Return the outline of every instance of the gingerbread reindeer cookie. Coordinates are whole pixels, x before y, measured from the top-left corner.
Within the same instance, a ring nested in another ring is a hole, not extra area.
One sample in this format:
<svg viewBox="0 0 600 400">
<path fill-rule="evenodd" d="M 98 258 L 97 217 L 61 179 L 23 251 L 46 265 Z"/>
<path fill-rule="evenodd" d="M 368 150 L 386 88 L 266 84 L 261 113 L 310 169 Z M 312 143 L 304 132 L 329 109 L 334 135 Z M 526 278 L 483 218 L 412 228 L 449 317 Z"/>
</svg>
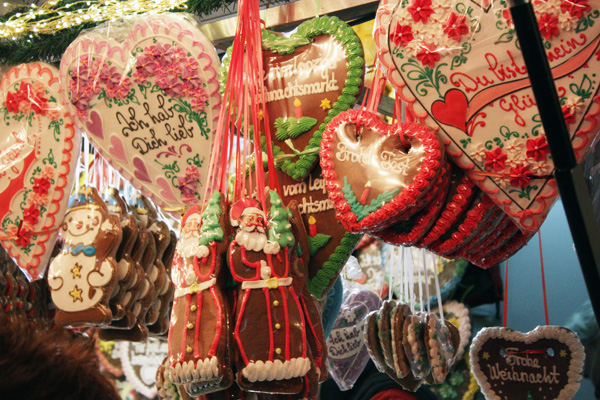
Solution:
<svg viewBox="0 0 600 400">
<path fill-rule="evenodd" d="M 121 240 L 122 233 L 119 218 L 109 213 L 107 208 L 95 189 L 90 187 L 83 187 L 87 202 L 81 202 L 67 211 L 61 228 L 61 232 L 64 243 L 60 252 L 50 264 L 48 274 L 48 283 L 51 290 L 52 299 L 57 309 L 55 321 L 59 326 L 101 326 L 111 322 L 113 316 L 108 303 L 118 279 L 118 268 L 115 255 Z"/>
<path fill-rule="evenodd" d="M 228 230 L 225 208 L 225 198 L 221 193 L 214 191 L 201 215 L 198 205 L 191 207 L 183 217 L 181 232 L 172 266 L 172 279 L 176 287 L 169 331 L 169 358 L 172 383 L 183 385 L 187 393 L 194 397 L 228 388 L 233 383 L 233 373 L 230 366 L 229 343 L 229 312 L 224 295 L 218 282 L 222 281 L 222 264 L 227 245 L 225 234 Z"/>
</svg>

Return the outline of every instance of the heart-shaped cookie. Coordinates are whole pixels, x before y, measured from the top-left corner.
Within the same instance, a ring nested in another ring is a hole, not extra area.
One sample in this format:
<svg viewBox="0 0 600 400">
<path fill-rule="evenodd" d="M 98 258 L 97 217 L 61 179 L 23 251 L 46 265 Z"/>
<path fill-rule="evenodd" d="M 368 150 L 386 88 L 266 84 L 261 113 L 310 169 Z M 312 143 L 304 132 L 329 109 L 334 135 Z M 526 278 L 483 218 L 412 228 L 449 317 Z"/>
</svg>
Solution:
<svg viewBox="0 0 600 400">
<path fill-rule="evenodd" d="M 0 84 L 0 115 L 2 115 L 0 137 L 0 231 L 2 245 L 31 281 L 43 277 L 55 243 L 59 227 L 66 212 L 69 194 L 73 183 L 74 169 L 80 150 L 80 135 L 73 129 L 73 121 L 65 107 L 59 84 L 58 71 L 55 67 L 41 63 L 31 63 L 12 68 L 4 76 Z"/>
<path fill-rule="evenodd" d="M 369 359 L 363 332 L 363 328 L 366 321 L 367 314 L 378 309 L 381 304 L 381 300 L 375 292 L 365 289 L 349 295 L 342 305 L 340 311 L 330 335 L 327 340 L 327 365 L 329 373 L 341 390 L 350 390 L 361 374 Z"/>
<path fill-rule="evenodd" d="M 299 182 L 280 170 L 277 173 L 277 178 L 282 191 L 284 202 L 288 203 L 292 200 L 296 200 L 304 223 L 307 228 L 310 248 L 310 255 L 308 267 L 309 271 L 309 289 L 312 295 L 320 299 L 327 293 L 338 277 L 341 270 L 363 235 L 346 232 L 342 224 L 337 220 L 333 202 L 328 197 L 324 179 L 321 174 L 321 169 L 318 164 L 304 180 Z"/>
<path fill-rule="evenodd" d="M 325 126 L 335 116 L 351 107 L 357 99 L 363 84 L 364 63 L 362 44 L 353 29 L 336 17 L 323 16 L 302 23 L 290 38 L 283 37 L 267 31 L 263 31 L 263 56 L 266 96 L 268 116 L 275 147 L 275 153 L 295 154 L 304 153 L 295 158 L 287 158 L 281 165 L 282 170 L 295 179 L 303 179 L 317 162 L 319 146 Z"/>
<path fill-rule="evenodd" d="M 359 110 L 349 110 L 335 117 L 327 126 L 321 142 L 321 164 L 329 197 L 335 204 L 338 219 L 342 222 L 347 230 L 353 232 L 363 232 L 388 227 L 398 220 L 409 218 L 420 210 L 418 202 L 427 195 L 441 170 L 445 161 L 443 148 L 432 131 L 422 125 L 414 124 L 389 125 L 379 120 L 375 114 Z"/>
<path fill-rule="evenodd" d="M 159 205 L 177 208 L 196 203 L 203 189 L 220 102 L 217 77 L 219 61 L 212 45 L 199 30 L 197 26 L 184 17 L 171 14 L 144 17 L 128 30 L 113 36 L 91 32 L 81 35 L 67 49 L 61 63 L 61 78 L 63 91 L 68 94 L 69 106 L 77 124 L 84 131 L 97 150 L 125 179 Z"/>
<path fill-rule="evenodd" d="M 471 347 L 470 354 L 472 365 L 471 370 L 478 382 L 485 397 L 490 400 L 513 399 L 529 399 L 536 398 L 542 393 L 547 400 L 567 400 L 572 398 L 579 389 L 585 355 L 583 347 L 576 334 L 566 328 L 557 326 L 540 326 L 526 334 L 507 328 L 484 328 L 476 336 Z"/>
<path fill-rule="evenodd" d="M 453 300 L 443 303 L 443 309 L 445 320 L 451 323 L 458 328 L 460 339 L 458 343 L 455 359 L 456 363 L 461 360 L 472 336 L 471 327 L 471 322 L 468 308 L 462 303 Z M 438 308 L 431 309 L 433 313 L 439 313 Z"/>
<path fill-rule="evenodd" d="M 120 358 L 124 374 L 128 381 L 131 382 L 136 391 L 148 398 L 153 398 L 157 395 L 156 382 L 156 371 L 162 364 L 164 359 L 168 354 L 168 347 L 167 342 L 152 338 L 150 338 L 143 343 L 130 344 L 128 341 L 119 342 Z"/>
<path fill-rule="evenodd" d="M 389 79 L 399 90 L 409 109 L 419 121 L 436 127 L 454 161 L 524 230 L 536 230 L 541 224 L 558 195 L 556 184 L 551 175 L 554 167 L 509 11 L 506 2 L 409 0 L 404 2 L 396 0 L 383 0 L 378 13 L 375 40 Z M 599 109 L 598 82 L 593 73 L 600 65 L 600 60 L 595 55 L 600 47 L 600 25 L 595 23 L 600 5 L 598 1 L 565 2 L 559 0 L 533 2 L 539 26 L 577 158 L 581 160 L 597 133 Z"/>
</svg>

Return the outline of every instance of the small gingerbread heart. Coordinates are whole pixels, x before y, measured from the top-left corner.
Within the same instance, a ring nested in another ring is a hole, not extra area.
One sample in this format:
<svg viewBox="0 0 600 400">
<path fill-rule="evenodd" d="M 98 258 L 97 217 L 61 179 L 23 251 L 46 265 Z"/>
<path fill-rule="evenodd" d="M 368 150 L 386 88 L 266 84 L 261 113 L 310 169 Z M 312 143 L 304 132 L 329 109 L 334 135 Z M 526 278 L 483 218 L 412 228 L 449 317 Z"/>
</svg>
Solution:
<svg viewBox="0 0 600 400">
<path fill-rule="evenodd" d="M 425 126 L 414 124 L 389 125 L 379 120 L 375 114 L 359 110 L 348 110 L 334 118 L 325 131 L 321 143 L 321 165 L 326 182 L 329 198 L 334 202 L 338 218 L 349 232 L 364 232 L 387 227 L 399 220 L 409 218 L 416 213 L 425 205 L 419 202 L 431 189 L 444 164 L 444 150 L 434 133 Z"/>
</svg>

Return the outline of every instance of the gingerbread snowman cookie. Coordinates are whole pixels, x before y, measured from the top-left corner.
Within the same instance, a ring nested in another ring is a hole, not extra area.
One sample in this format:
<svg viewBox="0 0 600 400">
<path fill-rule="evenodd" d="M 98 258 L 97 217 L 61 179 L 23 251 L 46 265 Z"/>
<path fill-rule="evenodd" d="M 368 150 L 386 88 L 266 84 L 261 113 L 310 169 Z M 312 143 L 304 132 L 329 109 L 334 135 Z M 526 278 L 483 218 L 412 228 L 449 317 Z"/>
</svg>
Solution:
<svg viewBox="0 0 600 400">
<path fill-rule="evenodd" d="M 118 276 L 115 255 L 122 237 L 120 222 L 117 216 L 109 214 L 107 207 L 93 188 L 84 188 L 90 201 L 85 204 L 76 205 L 67 211 L 61 228 L 61 232 L 64 243 L 60 252 L 49 265 L 48 282 L 51 292 L 52 299 L 57 309 L 55 321 L 59 326 L 97 326 L 109 324 L 112 319 L 112 312 L 108 306 L 108 302 L 116 284 Z"/>
</svg>

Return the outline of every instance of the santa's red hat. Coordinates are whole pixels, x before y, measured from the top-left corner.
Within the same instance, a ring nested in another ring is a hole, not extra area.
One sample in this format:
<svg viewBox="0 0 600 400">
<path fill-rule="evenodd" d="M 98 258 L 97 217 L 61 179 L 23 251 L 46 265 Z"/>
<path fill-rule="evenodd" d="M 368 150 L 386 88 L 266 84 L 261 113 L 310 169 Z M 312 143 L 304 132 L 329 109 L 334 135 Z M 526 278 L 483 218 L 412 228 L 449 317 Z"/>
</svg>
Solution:
<svg viewBox="0 0 600 400">
<path fill-rule="evenodd" d="M 259 214 L 265 217 L 264 213 L 260 206 L 260 204 L 257 200 L 250 198 L 243 198 L 230 207 L 230 219 L 232 226 L 239 226 L 239 220 L 242 216 L 250 214 Z"/>
<path fill-rule="evenodd" d="M 182 218 L 180 226 L 183 227 L 190 216 L 194 214 L 200 214 L 200 207 L 197 205 L 193 205 L 195 206 L 190 207 L 187 211 Z"/>
</svg>

